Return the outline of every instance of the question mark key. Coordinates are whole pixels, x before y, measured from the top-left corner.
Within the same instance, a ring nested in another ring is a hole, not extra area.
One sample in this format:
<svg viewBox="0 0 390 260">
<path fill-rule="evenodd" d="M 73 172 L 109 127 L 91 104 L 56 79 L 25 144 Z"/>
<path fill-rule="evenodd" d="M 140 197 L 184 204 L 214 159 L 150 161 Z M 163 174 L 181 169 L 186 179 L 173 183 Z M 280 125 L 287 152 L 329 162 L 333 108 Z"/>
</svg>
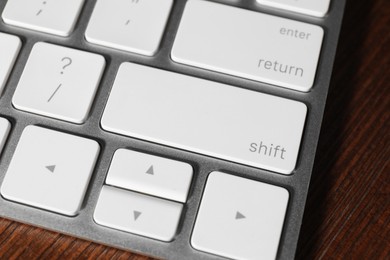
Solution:
<svg viewBox="0 0 390 260">
<path fill-rule="evenodd" d="M 64 73 L 65 68 L 71 65 L 73 61 L 72 58 L 68 57 L 63 57 L 61 60 L 62 63 L 63 61 L 64 65 L 62 68 L 61 74 L 65 74 Z"/>
<path fill-rule="evenodd" d="M 78 124 L 82 124 L 87 120 L 105 65 L 105 60 L 103 56 L 96 54 L 43 42 L 39 42 L 34 45 L 12 99 L 12 103 L 17 109 L 37 114 Z"/>
</svg>

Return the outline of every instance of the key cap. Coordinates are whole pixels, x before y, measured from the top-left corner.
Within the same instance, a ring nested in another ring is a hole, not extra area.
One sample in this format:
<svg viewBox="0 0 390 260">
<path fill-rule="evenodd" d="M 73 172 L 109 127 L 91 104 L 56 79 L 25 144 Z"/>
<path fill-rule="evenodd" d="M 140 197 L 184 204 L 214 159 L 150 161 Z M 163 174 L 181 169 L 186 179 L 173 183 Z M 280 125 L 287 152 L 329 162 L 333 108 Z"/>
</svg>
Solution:
<svg viewBox="0 0 390 260">
<path fill-rule="evenodd" d="M 27 126 L 24 130 L 5 176 L 1 189 L 1 195 L 7 199 L 28 205 L 69 216 L 77 215 L 79 211 L 92 174 L 99 150 L 99 145 L 95 141 L 35 126 Z"/>
<path fill-rule="evenodd" d="M 0 155 L 1 153 L 7 138 L 8 134 L 10 130 L 11 126 L 8 120 L 5 119 L 0 117 Z"/>
<path fill-rule="evenodd" d="M 104 58 L 100 55 L 90 53 L 65 47 L 39 42 L 33 48 L 15 92 L 12 102 L 14 106 L 18 109 L 79 124 L 83 123 L 87 118 L 89 112 L 102 75 L 105 64 Z"/>
<path fill-rule="evenodd" d="M 94 214 L 94 219 L 98 224 L 116 229 L 125 231 L 167 242 L 172 240 L 175 236 L 182 209 L 182 204 L 132 192 L 123 190 L 108 186 L 103 186 Z"/>
<path fill-rule="evenodd" d="M 69 36 L 75 25 L 83 4 L 84 0 L 68 0 L 64 1 L 48 0 L 8 0 L 3 12 L 2 17 L 5 23 L 15 26 L 61 36 Z"/>
<path fill-rule="evenodd" d="M 306 106 L 302 103 L 259 93 L 222 84 L 130 63 L 123 63 L 120 67 L 101 121 L 102 128 L 108 131 L 167 145 L 239 163 L 269 170 L 289 175 L 295 167 L 306 114 Z"/>
<path fill-rule="evenodd" d="M 169 14 L 173 0 L 119 0 L 115 1 L 109 0 L 98 0 L 94 10 L 85 35 L 86 39 L 92 43 L 126 51 L 133 52 L 149 56 L 153 55 L 157 52 Z"/>
<path fill-rule="evenodd" d="M 295 1 L 289 0 L 256 0 L 260 4 L 265 5 L 290 11 L 318 17 L 324 17 L 328 11 L 330 3 L 330 0 L 293 0 Z"/>
<path fill-rule="evenodd" d="M 174 200 L 180 202 L 186 202 L 187 197 L 192 177 L 192 168 L 189 164 L 160 157 L 123 149 L 120 149 L 116 151 L 109 170 L 106 181 L 107 184 L 156 196 L 166 199 Z"/>
<path fill-rule="evenodd" d="M 323 29 L 317 26 L 264 14 L 206 1 L 188 0 L 173 47 L 171 56 L 174 61 L 189 65 L 271 84 L 300 91 L 307 92 L 312 88 L 315 76 L 323 35 Z"/>
<path fill-rule="evenodd" d="M 0 56 L 0 94 L 1 94 L 12 68 L 21 47 L 21 42 L 19 38 L 15 36 L 3 33 L 0 32 L 0 51 L 1 49 Z"/>
<path fill-rule="evenodd" d="M 283 188 L 230 175 L 219 172 L 212 172 L 209 176 L 195 224 L 191 240 L 192 246 L 199 250 L 234 259 L 275 259 L 277 252 L 289 196 L 288 191 Z"/>
</svg>

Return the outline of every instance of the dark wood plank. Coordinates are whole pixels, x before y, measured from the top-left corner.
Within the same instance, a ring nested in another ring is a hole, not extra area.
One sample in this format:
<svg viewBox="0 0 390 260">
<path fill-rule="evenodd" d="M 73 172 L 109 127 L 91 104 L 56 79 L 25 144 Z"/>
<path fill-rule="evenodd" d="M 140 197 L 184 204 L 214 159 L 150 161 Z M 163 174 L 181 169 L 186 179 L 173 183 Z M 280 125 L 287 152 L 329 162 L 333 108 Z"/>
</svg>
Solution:
<svg viewBox="0 0 390 260">
<path fill-rule="evenodd" d="M 297 254 L 297 259 L 390 259 L 390 137 L 390 2 L 386 0 L 376 1 L 349 1 L 347 5 L 334 72 L 333 79 L 329 95 L 315 167 L 312 178 Z"/>
<path fill-rule="evenodd" d="M 330 92 L 314 171 L 297 254 L 297 259 L 390 259 L 390 167 L 389 163 L 390 151 L 390 1 L 386 0 L 366 1 L 348 1 L 339 49 L 336 62 L 333 81 Z M 0 218 L 0 259 L 11 259 L 15 258 L 28 259 L 62 259 L 87 258 L 140 259 L 145 260 L 149 258 L 63 235 Z"/>
</svg>

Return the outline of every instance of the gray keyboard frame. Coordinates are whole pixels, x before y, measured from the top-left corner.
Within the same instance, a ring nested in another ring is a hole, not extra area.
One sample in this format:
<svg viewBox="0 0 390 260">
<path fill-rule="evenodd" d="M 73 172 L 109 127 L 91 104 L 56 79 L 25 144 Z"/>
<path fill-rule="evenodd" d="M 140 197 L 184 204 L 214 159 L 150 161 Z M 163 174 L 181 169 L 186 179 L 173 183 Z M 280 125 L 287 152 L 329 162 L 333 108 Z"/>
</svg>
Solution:
<svg viewBox="0 0 390 260">
<path fill-rule="evenodd" d="M 83 37 L 96 0 L 86 0 L 75 29 L 70 37 L 60 37 L 10 26 L 0 20 L 0 31 L 18 36 L 22 39 L 23 44 L 16 63 L 0 99 L 0 116 L 8 119 L 12 123 L 12 128 L 0 159 L 0 186 L 23 129 L 28 125 L 37 125 L 93 139 L 100 143 L 101 151 L 98 162 L 80 212 L 76 217 L 68 217 L 12 202 L 0 197 L 0 216 L 21 222 L 26 223 L 130 251 L 165 259 L 226 259 L 221 257 L 198 251 L 191 247 L 190 239 L 204 187 L 209 173 L 216 170 L 283 187 L 289 190 L 290 198 L 278 252 L 278 259 L 294 259 L 300 229 L 321 126 L 344 9 L 345 0 L 332 0 L 328 15 L 324 18 L 316 18 L 260 6 L 253 0 L 228 1 L 218 0 L 213 1 L 318 25 L 324 29 L 325 34 L 314 86 L 310 93 L 303 93 L 236 77 L 174 63 L 170 58 L 170 52 L 185 4 L 186 0 L 176 0 L 158 53 L 153 58 L 98 46 L 88 43 Z M 103 131 L 100 126 L 100 120 L 119 65 L 126 61 L 146 65 L 244 88 L 303 102 L 309 108 L 296 169 L 292 175 L 287 176 L 169 147 Z M 93 220 L 93 212 L 114 152 L 117 148 L 127 148 L 159 156 L 186 162 L 194 167 L 194 175 L 188 200 L 185 205 L 177 235 L 171 244 L 97 225 Z M 78 125 L 20 111 L 13 108 L 11 101 L 14 92 L 32 47 L 38 40 L 100 54 L 106 58 L 107 65 L 90 114 L 85 124 Z M 0 1 L 1 14 L 7 1 Z"/>
</svg>

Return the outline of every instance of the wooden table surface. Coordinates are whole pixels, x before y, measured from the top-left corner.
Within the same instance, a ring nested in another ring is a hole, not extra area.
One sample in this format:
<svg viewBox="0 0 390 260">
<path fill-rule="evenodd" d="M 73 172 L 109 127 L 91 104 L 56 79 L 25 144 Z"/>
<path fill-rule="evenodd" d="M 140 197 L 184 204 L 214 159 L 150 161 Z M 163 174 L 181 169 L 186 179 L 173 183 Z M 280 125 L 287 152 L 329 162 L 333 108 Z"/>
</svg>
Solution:
<svg viewBox="0 0 390 260">
<path fill-rule="evenodd" d="M 297 253 L 297 259 L 390 259 L 390 80 L 390 0 L 350 0 L 347 4 L 346 12 L 334 71 L 334 75 L 328 100 L 317 157 L 314 170 Z M 7 220 L 0 218 L 0 259 L 65 258 L 93 258 L 150 259 L 127 252 Z"/>
</svg>

